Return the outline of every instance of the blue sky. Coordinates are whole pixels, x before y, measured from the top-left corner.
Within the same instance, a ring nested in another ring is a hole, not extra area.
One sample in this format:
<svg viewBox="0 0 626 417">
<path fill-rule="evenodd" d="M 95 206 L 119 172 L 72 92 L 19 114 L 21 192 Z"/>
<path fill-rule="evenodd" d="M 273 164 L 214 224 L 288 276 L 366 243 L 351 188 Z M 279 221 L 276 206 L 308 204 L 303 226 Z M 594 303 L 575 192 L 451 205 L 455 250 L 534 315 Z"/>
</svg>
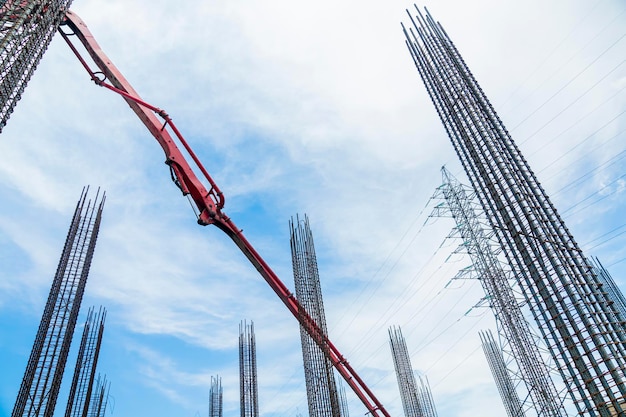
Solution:
<svg viewBox="0 0 626 417">
<path fill-rule="evenodd" d="M 448 218 L 427 222 L 428 200 L 441 181 L 442 164 L 464 180 L 455 156 L 406 49 L 400 24 L 412 2 L 289 2 L 284 0 L 174 3 L 161 0 L 76 0 L 72 9 L 84 19 L 107 54 L 146 100 L 168 111 L 226 195 L 226 211 L 287 285 L 293 287 L 288 237 L 288 219 L 307 212 L 314 234 L 330 337 L 394 417 L 402 413 L 387 340 L 390 325 L 402 326 L 414 368 L 428 375 L 440 416 L 503 416 L 504 412 L 481 350 L 478 330 L 494 326 L 489 309 L 470 309 L 483 295 L 477 282 L 445 283 L 469 261 L 458 256 L 444 262 L 456 243 L 443 241 L 452 225 Z M 239 321 L 253 319 L 256 331 L 260 412 L 269 417 L 307 415 L 297 323 L 226 236 L 215 228 L 197 226 L 189 205 L 170 181 L 161 149 L 119 97 L 93 85 L 60 37 L 55 38 L 0 138 L 0 196 L 0 370 L 0 416 L 10 415 L 75 204 L 84 185 L 99 186 L 108 192 L 103 222 L 79 321 L 82 326 L 89 305 L 105 305 L 108 314 L 99 370 L 111 380 L 111 415 L 206 416 L 211 375 L 223 377 L 225 416 L 239 416 L 237 342 Z M 624 225 L 625 191 L 625 74 L 624 5 L 618 1 L 475 1 L 444 0 L 423 4 L 443 24 L 587 255 L 599 256 L 620 285 L 626 272 Z M 363 415 L 364 407 L 348 393 L 351 415 Z M 71 374 L 67 373 L 59 403 L 62 411 Z M 73 345 L 70 364 L 79 345 Z"/>
</svg>

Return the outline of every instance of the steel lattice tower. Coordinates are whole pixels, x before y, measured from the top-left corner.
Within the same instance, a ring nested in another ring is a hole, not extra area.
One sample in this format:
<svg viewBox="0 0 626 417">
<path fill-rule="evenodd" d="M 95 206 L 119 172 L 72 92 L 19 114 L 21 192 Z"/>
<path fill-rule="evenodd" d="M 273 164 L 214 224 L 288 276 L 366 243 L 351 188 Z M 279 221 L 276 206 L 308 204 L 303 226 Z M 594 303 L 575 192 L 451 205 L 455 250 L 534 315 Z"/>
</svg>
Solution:
<svg viewBox="0 0 626 417">
<path fill-rule="evenodd" d="M 405 417 L 423 417 L 423 408 L 418 395 L 418 388 L 411 364 L 405 340 L 402 335 L 400 328 L 393 327 L 389 329 L 390 344 L 393 360 Z"/>
<path fill-rule="evenodd" d="M 94 201 L 87 199 L 88 189 L 84 189 L 76 207 L 64 247 L 26 369 L 11 417 L 31 417 L 40 416 L 49 417 L 53 415 L 70 346 L 79 311 L 95 247 L 105 199 L 104 194 L 100 197 L 98 192 Z"/>
<path fill-rule="evenodd" d="M 0 133 L 4 127 L 22 93 L 64 17 L 65 12 L 69 9 L 72 0 L 5 0 L 0 8 Z"/>
<path fill-rule="evenodd" d="M 240 413 L 241 417 L 258 417 L 259 413 L 258 408 L 257 365 L 256 367 L 256 348 L 253 322 L 247 324 L 244 320 L 240 324 L 239 349 L 240 377 Z"/>
<path fill-rule="evenodd" d="M 211 380 L 211 386 L 209 396 L 209 417 L 222 417 L 223 413 L 223 390 L 221 384 L 221 379 L 219 376 L 213 377 L 212 375 Z"/>
<path fill-rule="evenodd" d="M 481 339 L 483 350 L 490 368 L 508 417 L 524 417 L 525 415 L 521 401 L 515 389 L 513 381 L 505 363 L 502 351 L 494 339 L 490 331 L 481 331 L 479 334 Z"/>
<path fill-rule="evenodd" d="M 97 365 L 103 334 L 106 315 L 106 309 L 101 307 L 96 314 L 93 307 L 90 308 L 83 332 L 81 343 L 78 355 L 72 383 L 69 394 L 65 417 L 87 417 L 91 402 Z"/>
<path fill-rule="evenodd" d="M 624 319 L 601 287 L 592 267 L 567 228 L 516 145 L 445 31 L 428 13 L 424 16 L 416 6 L 417 16 L 411 18 L 413 27 L 408 30 L 403 26 L 409 51 L 483 209 L 519 284 L 529 307 L 580 415 L 591 416 L 610 416 L 626 413 L 624 373 L 626 366 L 626 336 Z"/>
<path fill-rule="evenodd" d="M 296 297 L 300 303 L 326 336 L 328 335 L 319 276 L 313 238 L 309 225 L 308 217 L 306 215 L 302 222 L 296 216 L 296 221 L 290 220 L 292 262 L 296 294 Z M 300 330 L 309 413 L 309 417 L 341 417 L 341 408 L 332 363 L 326 357 L 321 349 L 301 326 Z"/>
<path fill-rule="evenodd" d="M 511 356 L 515 361 L 519 370 L 519 378 L 515 372 L 510 376 L 524 383 L 530 399 L 537 416 L 561 417 L 567 414 L 554 384 L 549 375 L 549 369 L 545 364 L 529 325 L 525 318 L 519 305 L 512 287 L 512 279 L 509 268 L 500 262 L 497 254 L 502 251 L 490 239 L 494 236 L 488 226 L 472 189 L 462 184 L 446 169 L 442 168 L 443 183 L 437 190 L 435 197 L 445 199 L 446 204 L 437 206 L 434 212 L 438 215 L 449 214 L 454 218 L 456 225 L 455 231 L 463 241 L 463 247 L 472 260 L 473 272 L 480 282 L 488 298 L 498 324 L 499 333 L 507 343 Z"/>
</svg>

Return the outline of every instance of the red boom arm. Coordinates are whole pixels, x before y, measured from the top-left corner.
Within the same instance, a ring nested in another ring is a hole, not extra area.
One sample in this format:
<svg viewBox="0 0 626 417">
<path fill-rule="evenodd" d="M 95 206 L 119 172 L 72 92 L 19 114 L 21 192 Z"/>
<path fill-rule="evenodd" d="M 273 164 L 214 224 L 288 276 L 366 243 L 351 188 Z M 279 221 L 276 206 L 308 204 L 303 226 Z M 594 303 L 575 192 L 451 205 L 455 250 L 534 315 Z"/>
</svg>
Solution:
<svg viewBox="0 0 626 417">
<path fill-rule="evenodd" d="M 199 211 L 198 220 L 199 225 L 215 225 L 232 239 L 311 337 L 315 341 L 362 402 L 372 416 L 390 416 L 386 410 L 304 308 L 257 252 L 227 215 L 221 211 L 224 205 L 224 197 L 219 189 L 167 114 L 162 110 L 143 101 L 129 83 L 103 52 L 82 20 L 72 12 L 68 10 L 64 24 L 59 30 L 61 34 L 96 84 L 107 88 L 121 95 L 163 148 L 166 158 L 165 162 L 170 168 L 173 179 L 184 195 L 189 195 Z M 198 178 L 185 158 L 167 129 L 168 127 L 192 158 L 196 166 L 200 170 L 210 186 L 208 190 Z M 98 72 L 93 71 L 71 41 L 71 36 L 76 36 L 82 44 L 98 68 Z M 71 32 L 63 32 L 65 26 Z"/>
</svg>

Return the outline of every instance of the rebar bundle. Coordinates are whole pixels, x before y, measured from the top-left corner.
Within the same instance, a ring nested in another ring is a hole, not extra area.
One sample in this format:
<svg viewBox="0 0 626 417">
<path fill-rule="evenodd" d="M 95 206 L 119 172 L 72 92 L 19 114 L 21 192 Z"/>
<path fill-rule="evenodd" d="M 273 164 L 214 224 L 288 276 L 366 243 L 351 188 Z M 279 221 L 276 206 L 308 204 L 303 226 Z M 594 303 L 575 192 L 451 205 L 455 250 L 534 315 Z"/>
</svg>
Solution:
<svg viewBox="0 0 626 417">
<path fill-rule="evenodd" d="M 513 281 L 508 266 L 500 262 L 498 255 L 502 250 L 490 240 L 493 235 L 471 188 L 462 184 L 446 169 L 442 168 L 443 184 L 436 190 L 435 197 L 445 199 L 445 206 L 436 206 L 436 215 L 449 214 L 454 218 L 456 225 L 454 231 L 463 240 L 463 248 L 470 256 L 475 277 L 480 280 L 498 324 L 498 330 L 506 342 L 510 356 L 517 364 L 518 372 L 514 372 L 505 365 L 512 378 L 523 383 L 530 396 L 523 395 L 533 402 L 531 408 L 538 416 L 561 417 L 567 414 L 562 404 L 563 400 L 559 396 L 529 325 L 519 305 L 512 287 Z M 521 408 L 515 415 L 521 415 Z M 511 386 L 519 386 L 516 382 Z"/>
<path fill-rule="evenodd" d="M 481 331 L 479 334 L 481 339 L 483 350 L 490 368 L 508 417 L 524 417 L 524 413 L 522 403 L 516 391 L 510 374 L 507 369 L 503 355 L 499 345 L 494 339 L 491 331 Z"/>
<path fill-rule="evenodd" d="M 294 279 L 297 299 L 326 336 L 328 335 L 319 276 L 313 238 L 309 225 L 308 216 L 301 222 L 297 216 L 294 224 L 293 217 L 290 222 L 291 238 L 290 238 Z M 332 364 L 321 349 L 301 326 L 300 330 L 309 413 L 309 417 L 341 417 L 341 408 Z"/>
<path fill-rule="evenodd" d="M 209 396 L 209 417 L 223 417 L 223 392 L 221 384 L 221 378 L 218 376 L 215 377 L 211 376 L 211 386 Z"/>
<path fill-rule="evenodd" d="M 400 328 L 393 327 L 389 329 L 390 344 L 396 375 L 405 417 L 423 417 L 423 409 L 422 404 L 418 395 L 418 389 L 405 340 L 402 335 Z"/>
<path fill-rule="evenodd" d="M 240 417 L 258 417 L 259 413 L 258 408 L 258 394 L 257 377 L 256 354 L 256 348 L 253 322 L 247 323 L 243 320 L 240 324 L 239 349 L 240 379 Z"/>
<path fill-rule="evenodd" d="M 87 200 L 88 189 L 84 189 L 75 211 L 40 324 L 11 417 L 31 417 L 40 416 L 49 417 L 53 415 L 69 350 L 80 307 L 97 239 L 105 197 L 97 194 L 94 201 Z"/>
<path fill-rule="evenodd" d="M 103 334 L 106 315 L 106 310 L 102 306 L 96 314 L 93 307 L 89 311 L 85 325 L 77 359 L 72 383 L 69 394 L 65 417 L 87 417 L 90 407 L 97 365 Z"/>
<path fill-rule="evenodd" d="M 591 416 L 612 416 L 626 413 L 624 371 L 626 367 L 626 335 L 624 318 L 601 287 L 592 267 L 571 234 L 454 45 L 442 27 L 427 12 L 424 16 L 416 6 L 417 16 L 410 16 L 413 28 L 403 27 L 410 53 L 459 158 L 507 260 L 523 292 L 525 299 L 580 415 Z"/>
<path fill-rule="evenodd" d="M 5 0 L 0 7 L 0 132 L 2 131 L 16 104 L 20 99 L 26 85 L 36 68 L 71 4 L 72 0 Z"/>
</svg>

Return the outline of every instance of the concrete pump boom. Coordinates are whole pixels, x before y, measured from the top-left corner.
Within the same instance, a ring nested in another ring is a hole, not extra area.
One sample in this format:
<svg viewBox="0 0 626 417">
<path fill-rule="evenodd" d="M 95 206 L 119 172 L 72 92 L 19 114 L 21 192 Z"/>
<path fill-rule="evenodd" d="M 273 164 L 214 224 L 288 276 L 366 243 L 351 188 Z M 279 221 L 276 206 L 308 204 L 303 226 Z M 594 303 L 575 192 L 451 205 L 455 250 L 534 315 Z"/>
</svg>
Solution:
<svg viewBox="0 0 626 417">
<path fill-rule="evenodd" d="M 390 416 L 383 406 L 295 297 L 256 251 L 240 230 L 222 210 L 224 203 L 224 196 L 174 124 L 168 114 L 162 110 L 143 101 L 129 83 L 103 52 L 82 20 L 69 10 L 59 31 L 95 83 L 120 94 L 161 146 L 166 156 L 165 162 L 170 168 L 172 179 L 182 192 L 192 199 L 198 210 L 198 224 L 203 225 L 215 225 L 229 236 L 253 265 L 332 363 L 367 409 L 371 416 Z M 184 147 L 210 186 L 208 190 L 196 175 L 179 148 L 174 138 Z M 74 37 L 80 41 L 97 67 L 98 71 L 93 71 L 72 42 Z"/>
</svg>

